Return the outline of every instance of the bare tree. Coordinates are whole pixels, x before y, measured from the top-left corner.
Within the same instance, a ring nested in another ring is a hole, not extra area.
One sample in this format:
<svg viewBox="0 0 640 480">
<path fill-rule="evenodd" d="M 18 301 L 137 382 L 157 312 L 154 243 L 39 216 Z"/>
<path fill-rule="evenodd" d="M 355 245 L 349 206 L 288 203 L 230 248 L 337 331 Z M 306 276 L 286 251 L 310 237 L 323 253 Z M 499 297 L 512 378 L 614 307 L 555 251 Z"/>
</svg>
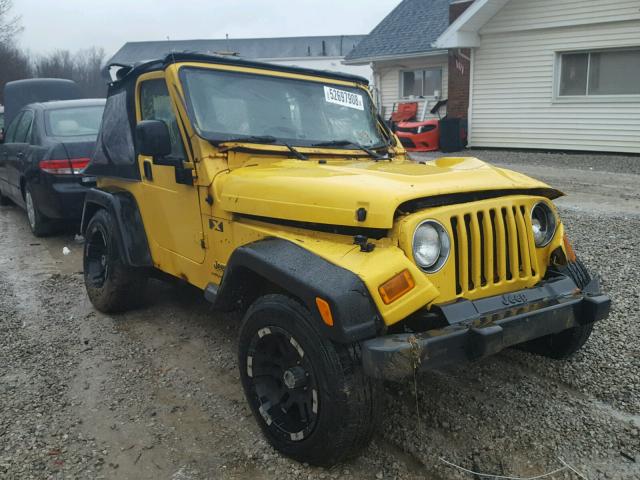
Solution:
<svg viewBox="0 0 640 480">
<path fill-rule="evenodd" d="M 56 50 L 52 54 L 40 56 L 34 60 L 34 76 L 42 78 L 72 78 L 75 70 L 75 63 L 70 52 L 67 50 Z"/>
<path fill-rule="evenodd" d="M 76 70 L 73 79 L 79 84 L 84 96 L 89 97 L 102 97 L 106 96 L 107 90 L 107 82 L 103 76 L 101 70 L 105 55 L 104 49 L 93 47 L 88 49 L 77 52 L 75 56 L 75 62 Z"/>
<path fill-rule="evenodd" d="M 50 54 L 31 58 L 24 52 L 18 49 L 13 43 L 16 35 L 22 31 L 21 21 L 20 17 L 11 15 L 14 0 L 0 0 L 0 104 L 3 103 L 3 94 L 4 86 L 7 82 L 15 80 L 35 77 L 46 78 L 62 78 L 71 79 L 77 82 L 84 97 L 105 97 L 107 89 L 107 81 L 101 77 L 101 69 L 105 54 L 103 49 L 94 47 L 79 51 L 74 54 L 67 50 L 57 50 Z"/>
<path fill-rule="evenodd" d="M 81 93 L 84 97 L 105 97 L 107 89 L 107 82 L 101 75 L 101 69 L 105 54 L 102 48 L 94 47 L 79 51 L 74 54 L 67 50 L 58 50 L 48 55 L 38 57 L 34 61 L 34 76 L 42 78 L 64 78 L 74 80 L 79 86 Z"/>
<path fill-rule="evenodd" d="M 15 80 L 23 79 L 32 77 L 32 72 L 30 62 L 27 56 L 20 50 L 9 43 L 4 43 L 0 42 L 0 71 L 0 104 L 4 104 L 4 100 L 3 96 L 5 83 Z"/>
<path fill-rule="evenodd" d="M 12 41 L 16 35 L 22 31 L 22 27 L 20 23 L 21 20 L 19 16 L 10 17 L 10 13 L 13 6 L 13 0 L 0 0 L 0 43 L 4 43 Z"/>
<path fill-rule="evenodd" d="M 7 82 L 19 79 L 28 78 L 32 75 L 29 60 L 24 53 L 14 46 L 13 42 L 16 35 L 22 31 L 20 16 L 11 16 L 11 12 L 13 5 L 13 0 L 0 0 L 0 104 L 4 104 L 4 86 Z"/>
</svg>

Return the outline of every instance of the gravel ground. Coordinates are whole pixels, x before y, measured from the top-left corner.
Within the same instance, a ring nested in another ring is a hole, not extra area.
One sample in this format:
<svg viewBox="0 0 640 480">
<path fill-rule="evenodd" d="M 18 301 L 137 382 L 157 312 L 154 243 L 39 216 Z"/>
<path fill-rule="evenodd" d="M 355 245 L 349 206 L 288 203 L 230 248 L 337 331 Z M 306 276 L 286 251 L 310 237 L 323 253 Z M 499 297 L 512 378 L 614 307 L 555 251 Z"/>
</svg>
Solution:
<svg viewBox="0 0 640 480">
<path fill-rule="evenodd" d="M 465 156 L 469 155 L 498 164 L 509 164 L 532 165 L 546 167 L 551 165 L 555 168 L 564 169 L 596 170 L 605 172 L 640 175 L 640 155 L 630 156 L 599 153 L 567 153 L 549 152 L 551 153 L 512 150 L 473 149 L 469 151 L 446 154 L 450 156 Z M 435 152 L 424 154 L 418 153 L 413 155 L 435 158 L 443 154 Z"/>
<path fill-rule="evenodd" d="M 476 471 L 525 477 L 559 469 L 564 460 L 589 479 L 640 479 L 640 288 L 636 279 L 640 266 L 640 199 L 633 196 L 632 186 L 640 187 L 640 176 L 607 171 L 608 164 L 566 176 L 566 168 L 550 163 L 543 167 L 548 176 L 561 180 L 566 191 L 593 180 L 590 175 L 606 172 L 620 176 L 614 180 L 630 187 L 624 215 L 595 183 L 587 203 L 560 203 L 561 212 L 577 251 L 589 266 L 601 274 L 603 286 L 615 301 L 611 318 L 597 326 L 584 350 L 567 362 L 556 362 L 512 349 L 478 363 L 457 366 L 386 387 L 386 412 L 380 432 L 360 458 L 328 470 L 301 465 L 276 454 L 263 440 L 243 398 L 237 375 L 236 351 L 237 317 L 214 314 L 197 290 L 178 284 L 156 282 L 144 309 L 113 317 L 95 312 L 87 300 L 81 278 L 80 245 L 74 244 L 72 234 L 37 241 L 30 234 L 23 213 L 9 206 L 0 209 L 0 479 L 123 478 L 188 480 L 205 479 L 474 479 L 444 463 L 443 459 Z M 530 153 L 531 161 L 520 159 L 522 169 L 535 168 L 545 159 Z M 548 478 L 579 479 L 578 474 L 565 471 Z M 73 251 L 68 257 L 60 254 L 65 244 Z M 596 204 L 606 206 L 596 211 L 587 206 Z"/>
</svg>

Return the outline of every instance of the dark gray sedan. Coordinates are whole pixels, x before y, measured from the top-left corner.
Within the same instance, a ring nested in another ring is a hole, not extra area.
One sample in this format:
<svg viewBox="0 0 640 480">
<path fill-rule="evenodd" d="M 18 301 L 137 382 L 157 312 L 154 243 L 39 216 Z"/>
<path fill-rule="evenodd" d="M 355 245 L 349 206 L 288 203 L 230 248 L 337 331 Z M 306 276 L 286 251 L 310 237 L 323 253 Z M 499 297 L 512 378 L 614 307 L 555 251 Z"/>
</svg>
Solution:
<svg viewBox="0 0 640 480">
<path fill-rule="evenodd" d="M 26 210 L 32 232 L 37 236 L 43 236 L 52 232 L 56 224 L 80 220 L 85 192 L 93 180 L 82 173 L 93 153 L 105 103 L 105 99 L 86 99 L 33 103 L 23 108 L 6 128 L 3 142 L 0 146 L 0 204 L 6 204 L 12 201 Z"/>
</svg>

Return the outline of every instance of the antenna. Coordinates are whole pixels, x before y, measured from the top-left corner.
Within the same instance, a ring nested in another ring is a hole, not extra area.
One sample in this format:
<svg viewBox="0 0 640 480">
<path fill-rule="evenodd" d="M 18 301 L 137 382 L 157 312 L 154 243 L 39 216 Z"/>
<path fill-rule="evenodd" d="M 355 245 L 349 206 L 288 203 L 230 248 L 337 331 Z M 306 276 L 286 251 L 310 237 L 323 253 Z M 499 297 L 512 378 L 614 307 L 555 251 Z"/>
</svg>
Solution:
<svg viewBox="0 0 640 480">
<path fill-rule="evenodd" d="M 174 50 L 173 46 L 170 51 L 171 56 L 172 60 L 172 63 L 175 64 L 175 59 Z M 168 35 L 166 38 L 168 42 L 170 42 L 170 38 Z"/>
</svg>

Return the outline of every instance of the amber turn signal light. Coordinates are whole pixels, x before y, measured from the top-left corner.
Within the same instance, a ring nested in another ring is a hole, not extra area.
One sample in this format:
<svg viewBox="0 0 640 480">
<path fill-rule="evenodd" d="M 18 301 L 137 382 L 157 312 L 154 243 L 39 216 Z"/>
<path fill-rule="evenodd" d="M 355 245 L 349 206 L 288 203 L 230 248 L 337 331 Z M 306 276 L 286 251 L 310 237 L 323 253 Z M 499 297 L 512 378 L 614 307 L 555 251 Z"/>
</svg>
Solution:
<svg viewBox="0 0 640 480">
<path fill-rule="evenodd" d="M 415 281 L 408 270 L 404 270 L 380 286 L 379 291 L 383 301 L 387 305 L 393 302 L 415 287 Z"/>
<path fill-rule="evenodd" d="M 332 327 L 334 324 L 334 322 L 330 306 L 328 302 L 320 297 L 316 297 L 316 304 L 319 312 L 323 320 L 326 325 Z"/>
<path fill-rule="evenodd" d="M 570 262 L 576 262 L 577 258 L 572 246 L 567 235 L 568 234 L 564 234 L 563 241 L 567 258 Z"/>
</svg>

